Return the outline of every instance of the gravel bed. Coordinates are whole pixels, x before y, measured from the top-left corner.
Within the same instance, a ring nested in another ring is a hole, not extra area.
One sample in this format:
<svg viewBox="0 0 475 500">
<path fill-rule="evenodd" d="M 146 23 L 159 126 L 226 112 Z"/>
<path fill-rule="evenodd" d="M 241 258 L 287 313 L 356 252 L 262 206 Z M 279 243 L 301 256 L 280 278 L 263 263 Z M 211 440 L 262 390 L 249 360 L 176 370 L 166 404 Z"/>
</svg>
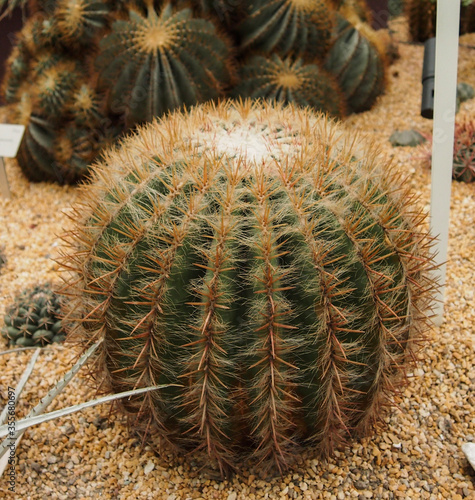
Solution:
<svg viewBox="0 0 475 500">
<path fill-rule="evenodd" d="M 475 442 L 475 356 L 473 347 L 475 331 L 474 285 L 475 281 L 475 185 L 453 182 L 445 315 L 443 324 L 433 330 L 421 353 L 421 362 L 411 375 L 409 384 L 402 394 L 398 408 L 388 412 L 385 427 L 375 435 L 354 443 L 325 463 L 308 454 L 295 469 L 284 477 L 261 478 L 258 471 L 249 470 L 222 482 L 213 471 L 198 470 L 191 457 L 173 457 L 165 451 L 159 453 L 130 433 L 123 418 L 109 414 L 109 406 L 99 406 L 28 430 L 17 449 L 16 492 L 10 497 L 24 499 L 223 499 L 293 498 L 364 499 L 475 499 L 475 475 L 460 447 L 465 442 Z M 0 251 L 7 261 L 0 269 L 0 319 L 17 293 L 27 286 L 48 280 L 59 283 L 55 259 L 60 243 L 59 236 L 68 225 L 66 214 L 78 195 L 74 188 L 45 184 L 29 184 L 22 176 L 14 161 L 6 163 L 13 199 L 0 199 Z M 349 127 L 367 132 L 406 175 L 422 205 L 429 209 L 430 171 L 423 161 L 423 148 L 391 148 L 388 139 L 393 130 L 414 128 L 429 134 L 433 122 L 419 117 L 423 47 L 406 43 L 406 26 L 401 18 L 392 22 L 401 56 L 389 70 L 389 90 L 371 111 L 350 117 L 345 121 Z M 52 346 L 44 349 L 16 407 L 17 418 L 22 417 L 67 370 L 78 354 L 65 346 Z M 16 385 L 32 353 L 25 351 L 0 356 L 0 396 L 6 402 L 7 387 Z M 53 410 L 93 398 L 95 393 L 81 374 L 75 378 L 49 409 Z M 475 85 L 475 35 L 461 37 L 458 80 Z M 462 104 L 458 117 L 475 116 L 475 99 Z M 5 474 L 0 480 L 0 497 L 9 498 L 8 478 Z"/>
</svg>

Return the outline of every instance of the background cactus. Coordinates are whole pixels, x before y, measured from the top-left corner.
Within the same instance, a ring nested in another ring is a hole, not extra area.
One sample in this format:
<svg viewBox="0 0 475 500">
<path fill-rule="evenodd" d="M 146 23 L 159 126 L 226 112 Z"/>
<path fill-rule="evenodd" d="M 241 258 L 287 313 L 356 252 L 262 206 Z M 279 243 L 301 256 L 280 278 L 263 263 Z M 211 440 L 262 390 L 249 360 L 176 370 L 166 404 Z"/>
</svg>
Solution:
<svg viewBox="0 0 475 500">
<path fill-rule="evenodd" d="M 29 20 L 19 35 L 3 86 L 3 93 L 9 106 L 8 121 L 25 124 L 27 130 L 18 158 L 22 171 L 33 181 L 53 180 L 62 183 L 74 183 L 87 175 L 89 165 L 104 146 L 137 125 L 173 110 L 228 96 L 263 97 L 307 105 L 340 117 L 343 113 L 368 109 L 384 88 L 385 55 L 387 47 L 362 19 L 368 17 L 359 0 L 349 0 L 338 6 L 325 0 L 273 0 L 269 2 L 229 2 L 218 0 L 167 1 L 139 0 L 117 2 L 85 0 L 28 1 Z M 341 41 L 342 34 L 335 29 L 336 7 L 349 18 L 353 32 L 359 34 L 357 56 L 350 63 L 351 71 L 342 71 L 334 61 L 342 59 L 347 48 Z M 276 82 L 275 73 L 280 71 L 298 73 L 299 85 L 291 89 Z M 256 89 L 249 87 L 257 78 L 260 82 Z M 257 72 L 256 60 L 264 64 Z M 264 91 L 263 81 L 268 81 L 269 89 Z"/>
<path fill-rule="evenodd" d="M 273 100 L 283 103 L 292 103 L 303 107 L 308 106 L 326 112 L 335 117 L 342 117 L 345 113 L 345 100 L 338 85 L 333 77 L 316 63 L 306 65 L 300 58 L 296 59 L 288 57 L 283 60 L 273 53 L 271 57 L 255 56 L 242 66 L 239 73 L 239 83 L 234 89 L 232 95 L 236 97 L 247 98 L 259 98 Z"/>
<path fill-rule="evenodd" d="M 409 28 L 410 35 L 413 41 L 422 42 L 430 38 L 435 36 L 436 28 L 436 0 L 406 0 L 406 14 L 408 18 Z M 460 29 L 460 34 L 470 33 L 475 31 L 475 2 L 472 0 L 461 0 Z"/>
<path fill-rule="evenodd" d="M 8 309 L 4 318 L 4 326 L 1 331 L 2 336 L 8 340 L 10 346 L 18 346 L 22 347 L 38 345 L 43 346 L 50 343 L 57 342 L 63 342 L 65 338 L 65 333 L 63 329 L 61 318 L 61 307 L 59 298 L 53 291 L 50 284 L 43 284 L 28 289 L 21 293 L 15 300 L 13 305 Z"/>
<path fill-rule="evenodd" d="M 96 167 L 75 215 L 63 264 L 71 275 L 66 292 L 70 298 L 68 319 L 74 326 L 71 337 L 86 346 L 103 337 L 96 363 L 107 391 L 116 392 L 158 384 L 182 384 L 122 402 L 121 409 L 136 420 L 134 425 L 184 450 L 202 450 L 225 471 L 251 459 L 282 472 L 306 445 L 326 455 L 355 435 L 367 432 L 403 382 L 405 365 L 428 325 L 426 313 L 431 302 L 431 239 L 421 227 L 424 216 L 416 209 L 397 174 L 361 141 L 324 117 L 302 109 L 246 103 L 236 105 L 225 103 L 194 108 L 187 116 L 178 113 L 140 129 L 119 148 L 107 153 L 103 162 Z"/>
<path fill-rule="evenodd" d="M 467 118 L 463 120 L 455 123 L 454 137 L 453 158 L 452 178 L 455 180 L 470 183 L 475 181 L 475 124 Z M 426 164 L 431 166 L 432 158 L 432 135 L 423 135 L 427 142 L 421 149 L 422 153 L 419 158 Z"/>
<path fill-rule="evenodd" d="M 326 57 L 324 68 L 335 76 L 340 85 L 347 102 L 350 112 L 360 112 L 370 109 L 384 88 L 385 82 L 385 65 L 376 47 L 359 31 L 343 17 L 339 17 L 335 37 L 332 45 Z"/>
<path fill-rule="evenodd" d="M 24 138 L 20 146 L 17 158 L 20 166 L 29 179 L 35 181 L 51 180 L 61 183 L 73 183 L 85 176 L 90 163 L 110 138 L 115 136 L 116 132 L 103 131 L 105 116 L 101 100 L 91 83 L 86 80 L 81 62 L 71 57 L 44 48 L 33 55 L 17 49 L 11 56 L 19 63 L 11 64 L 10 75 L 3 90 L 10 108 L 9 118 L 12 122 L 25 125 L 26 129 Z M 64 148 L 67 139 L 70 146 Z"/>
<path fill-rule="evenodd" d="M 131 126 L 137 122 L 149 121 L 154 117 L 184 105 L 188 106 L 208 100 L 220 97 L 230 82 L 229 61 L 229 48 L 225 40 L 217 34 L 214 24 L 204 19 L 194 18 L 191 9 L 174 9 L 171 3 L 166 2 L 159 13 L 149 5 L 146 18 L 131 9 L 128 20 L 117 20 L 112 27 L 112 32 L 101 41 L 101 53 L 96 62 L 96 66 L 100 73 L 99 87 L 109 92 L 109 108 L 113 113 L 118 109 L 125 113 L 127 126 Z"/>
<path fill-rule="evenodd" d="M 248 4 L 248 10 L 247 15 L 241 24 L 238 30 L 241 40 L 241 49 L 251 46 L 261 51 L 268 52 L 276 50 L 282 55 L 286 55 L 292 52 L 297 55 L 320 56 L 324 55 L 329 44 L 333 22 L 334 11 L 330 8 L 325 0 L 273 0 L 269 1 L 260 0 Z"/>
<path fill-rule="evenodd" d="M 106 27 L 109 21 L 109 14 L 110 10 L 107 2 L 92 0 L 57 0 L 54 18 L 56 28 L 62 41 L 70 47 L 76 43 L 82 46 L 91 44 L 91 40 Z"/>
</svg>

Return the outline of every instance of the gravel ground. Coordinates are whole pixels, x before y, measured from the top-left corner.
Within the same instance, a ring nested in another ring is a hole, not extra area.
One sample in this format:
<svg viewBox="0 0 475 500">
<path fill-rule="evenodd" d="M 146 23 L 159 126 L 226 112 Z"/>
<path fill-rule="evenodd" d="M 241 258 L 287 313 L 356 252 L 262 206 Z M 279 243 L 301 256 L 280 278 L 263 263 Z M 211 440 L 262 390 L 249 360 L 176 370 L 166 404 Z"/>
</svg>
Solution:
<svg viewBox="0 0 475 500">
<path fill-rule="evenodd" d="M 475 476 L 460 447 L 464 442 L 475 441 L 475 356 L 473 347 L 475 316 L 473 305 L 475 274 L 475 185 L 453 182 L 445 316 L 443 324 L 434 330 L 421 355 L 421 363 L 412 375 L 398 408 L 388 413 L 385 428 L 376 435 L 355 443 L 324 464 L 308 454 L 295 470 L 284 477 L 261 479 L 257 471 L 250 470 L 225 481 L 219 481 L 211 472 L 199 471 L 190 458 L 174 458 L 165 452 L 158 454 L 129 433 L 123 419 L 114 415 L 108 421 L 109 407 L 101 406 L 28 430 L 17 450 L 16 491 L 12 498 L 29 499 L 55 498 L 60 499 L 209 499 L 305 498 L 450 499 L 475 498 Z M 16 293 L 29 285 L 48 280 L 58 283 L 57 265 L 53 261 L 60 243 L 58 236 L 67 225 L 65 214 L 77 197 L 76 189 L 46 184 L 28 184 L 13 161 L 7 163 L 7 173 L 13 195 L 11 200 L 0 199 L 0 250 L 7 262 L 0 270 L 0 318 L 11 303 Z M 381 143 L 383 149 L 407 175 L 422 204 L 428 208 L 429 201 L 430 171 L 423 165 L 421 148 L 391 148 L 387 139 L 393 130 L 415 128 L 428 134 L 433 123 L 419 116 L 423 46 L 399 43 L 401 57 L 390 69 L 388 91 L 371 111 L 346 119 L 348 126 L 365 131 Z M 18 418 L 24 415 L 68 368 L 77 354 L 69 348 L 54 346 L 44 350 L 16 408 Z M 6 401 L 8 385 L 15 386 L 33 351 L 0 355 L 0 395 Z M 461 38 L 459 70 L 459 80 L 475 85 L 475 36 L 469 35 Z M 94 390 L 79 375 L 49 409 L 57 409 L 94 397 Z M 463 104 L 458 116 L 475 116 L 475 99 Z M 400 19 L 392 23 L 398 40 L 405 41 L 405 23 Z M 5 474 L 0 480 L 0 497 L 7 498 L 9 493 Z"/>
</svg>

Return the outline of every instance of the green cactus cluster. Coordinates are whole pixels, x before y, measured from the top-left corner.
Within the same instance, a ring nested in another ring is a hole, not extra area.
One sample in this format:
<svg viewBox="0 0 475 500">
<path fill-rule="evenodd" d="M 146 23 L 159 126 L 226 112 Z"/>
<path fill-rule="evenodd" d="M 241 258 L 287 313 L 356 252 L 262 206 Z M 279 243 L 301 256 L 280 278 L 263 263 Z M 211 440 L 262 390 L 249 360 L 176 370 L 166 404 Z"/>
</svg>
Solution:
<svg viewBox="0 0 475 500">
<path fill-rule="evenodd" d="M 44 346 L 51 343 L 62 343 L 66 337 L 61 318 L 61 306 L 59 297 L 52 289 L 48 283 L 24 290 L 15 300 L 13 305 L 7 310 L 4 319 L 4 325 L 1 331 L 2 337 L 8 340 L 10 346 L 24 347 L 33 346 Z"/>
<path fill-rule="evenodd" d="M 72 338 L 85 348 L 100 338 L 94 379 L 112 393 L 159 384 L 172 384 L 164 389 L 124 400 L 119 406 L 132 420 L 134 429 L 147 430 L 150 439 L 170 444 L 178 451 L 194 453 L 200 451 L 224 473 L 249 463 L 283 472 L 306 447 L 325 457 L 353 437 L 368 433 L 404 382 L 404 372 L 425 332 L 433 294 L 431 239 L 423 228 L 424 215 L 417 210 L 401 180 L 371 147 L 325 117 L 297 107 L 246 101 L 238 105 L 228 102 L 195 107 L 188 113 L 176 113 L 140 129 L 94 167 L 91 180 L 72 219 L 75 223 L 63 250 Z"/>
<path fill-rule="evenodd" d="M 74 183 L 86 176 L 90 165 L 104 146 L 140 124 L 174 110 L 188 108 L 196 104 L 232 96 L 236 98 L 261 98 L 306 106 L 340 117 L 346 113 L 369 109 L 384 89 L 385 58 L 374 33 L 364 21 L 369 17 L 358 0 L 349 0 L 338 5 L 328 0 L 281 0 L 246 2 L 230 2 L 218 0 L 141 0 L 121 1 L 75 0 L 35 1 L 26 1 L 30 16 L 20 35 L 7 67 L 8 73 L 3 85 L 3 93 L 10 109 L 9 120 L 26 125 L 25 138 L 21 145 L 18 160 L 23 172 L 33 181 L 53 180 L 62 183 Z M 343 16 L 350 22 L 358 47 L 347 56 L 339 19 Z M 351 70 L 334 72 L 335 61 L 344 58 Z M 17 1 L 0 1 L 0 5 L 18 5 Z"/>
</svg>

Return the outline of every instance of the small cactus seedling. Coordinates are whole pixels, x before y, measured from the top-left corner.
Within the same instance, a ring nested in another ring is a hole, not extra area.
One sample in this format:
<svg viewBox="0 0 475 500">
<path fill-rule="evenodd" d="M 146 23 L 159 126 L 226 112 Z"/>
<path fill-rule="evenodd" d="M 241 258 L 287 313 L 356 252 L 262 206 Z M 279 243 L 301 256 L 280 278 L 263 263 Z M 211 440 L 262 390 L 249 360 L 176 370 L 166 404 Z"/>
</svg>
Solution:
<svg viewBox="0 0 475 500">
<path fill-rule="evenodd" d="M 149 124 L 104 157 L 95 168 L 76 213 L 63 263 L 67 271 L 71 339 L 87 346 L 101 339 L 95 364 L 107 391 L 114 393 L 159 384 L 180 384 L 122 402 L 121 409 L 137 421 L 135 427 L 189 452 L 203 450 L 224 472 L 252 460 L 283 472 L 306 446 L 325 456 L 357 434 L 367 433 L 403 382 L 405 368 L 426 329 L 433 291 L 431 239 L 421 225 L 425 217 L 417 210 L 401 180 L 373 149 L 323 115 L 314 115 L 303 108 L 245 102 L 241 104 L 224 103 L 193 107 L 189 114 L 174 113 L 162 121 Z"/>
<path fill-rule="evenodd" d="M 239 75 L 240 81 L 231 94 L 235 97 L 248 98 L 258 98 L 277 101 L 284 104 L 291 103 L 304 107 L 308 106 L 336 117 L 344 116 L 344 105 L 345 101 L 340 89 L 333 76 L 329 74 L 316 63 L 306 65 L 300 58 L 295 60 L 289 57 L 283 60 L 275 54 L 269 57 L 255 56 L 242 66 Z"/>
<path fill-rule="evenodd" d="M 117 20 L 112 27 L 112 32 L 101 43 L 101 52 L 95 63 L 100 73 L 99 87 L 109 92 L 109 106 L 112 113 L 117 112 L 125 114 L 127 125 L 150 120 L 170 110 L 220 97 L 230 82 L 229 60 L 230 54 L 227 41 L 218 34 L 215 25 L 210 21 L 194 17 L 190 9 L 176 9 L 167 1 L 158 14 L 150 4 L 145 17 L 131 9 L 128 20 Z"/>
<path fill-rule="evenodd" d="M 239 27 L 238 31 L 241 39 L 241 50 L 251 47 L 264 52 L 276 52 L 284 56 L 291 53 L 298 55 L 308 56 L 313 59 L 317 57 L 323 57 L 329 45 L 333 24 L 334 13 L 325 0 L 259 0 L 254 2 L 250 2 L 248 8 L 248 14 Z"/>
<path fill-rule="evenodd" d="M 4 318 L 4 326 L 1 331 L 2 336 L 8 340 L 10 346 L 15 346 L 24 347 L 37 345 L 42 346 L 55 342 L 63 342 L 65 338 L 65 334 L 60 317 L 61 308 L 59 298 L 53 291 L 50 285 L 46 284 L 28 289 L 22 292 L 15 300 L 14 304 L 8 309 Z"/>
</svg>

